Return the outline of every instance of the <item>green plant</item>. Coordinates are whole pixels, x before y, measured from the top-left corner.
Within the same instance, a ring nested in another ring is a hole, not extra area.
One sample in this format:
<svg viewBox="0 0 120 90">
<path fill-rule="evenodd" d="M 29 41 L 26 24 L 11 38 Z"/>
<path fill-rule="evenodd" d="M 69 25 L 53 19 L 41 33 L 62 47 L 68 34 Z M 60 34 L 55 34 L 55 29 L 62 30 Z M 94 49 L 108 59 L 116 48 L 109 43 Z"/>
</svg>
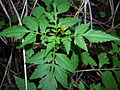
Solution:
<svg viewBox="0 0 120 90">
<path fill-rule="evenodd" d="M 105 12 L 101 11 L 100 10 L 99 14 L 101 18 L 105 18 L 106 16 Z"/>
<path fill-rule="evenodd" d="M 81 55 L 81 59 L 84 64 L 86 65 L 97 66 L 96 62 L 89 54 L 86 42 L 96 43 L 100 43 L 110 41 L 119 40 L 119 39 L 106 33 L 99 30 L 89 29 L 89 24 L 90 23 L 77 25 L 77 23 L 81 21 L 80 20 L 75 18 L 68 17 L 64 18 L 59 18 L 58 15 L 65 12 L 69 10 L 70 4 L 67 2 L 65 0 L 63 4 L 61 1 L 55 0 L 53 1 L 55 2 L 50 1 L 54 4 L 50 4 L 54 11 L 48 12 L 46 12 L 44 8 L 41 6 L 35 8 L 33 12 L 32 16 L 27 16 L 23 18 L 22 23 L 26 26 L 13 26 L 8 28 L 2 32 L 1 31 L 0 36 L 10 37 L 14 37 L 17 39 L 23 39 L 24 37 L 24 42 L 18 46 L 17 47 L 17 48 L 21 48 L 25 47 L 26 49 L 26 59 L 27 59 L 26 63 L 31 64 L 36 64 L 38 65 L 35 70 L 32 74 L 30 78 L 30 80 L 41 78 L 40 82 L 39 83 L 38 88 L 40 88 L 43 90 L 56 90 L 59 86 L 59 82 L 64 88 L 68 88 L 68 83 L 67 79 L 71 73 L 82 72 L 82 70 L 76 70 L 80 59 L 78 55 Z M 109 64 L 109 62 L 106 56 L 107 61 L 101 58 L 102 56 L 107 55 L 105 53 L 101 53 L 98 57 L 100 61 L 98 70 L 101 70 L 101 67 L 105 64 Z M 105 86 L 108 88 L 106 83 L 104 79 L 102 78 L 106 78 L 109 73 L 110 77 L 113 82 L 115 81 L 113 77 L 112 76 L 111 72 L 105 71 L 107 72 L 102 73 L 101 76 Z M 22 79 L 15 77 L 16 83 L 17 84 L 19 89 L 23 90 L 24 87 L 20 87 L 20 85 L 23 85 L 24 81 Z M 32 48 L 28 49 L 26 47 L 27 46 L 28 48 L 31 44 L 33 47 L 37 45 L 43 46 L 40 50 L 35 52 Z M 80 54 L 75 51 L 74 47 L 85 50 L 81 53 Z M 78 85 L 78 88 L 83 89 L 81 88 L 85 89 L 84 85 L 81 81 Z M 91 88 L 99 88 L 100 84 L 95 85 L 94 83 L 92 86 L 91 84 Z M 34 90 L 36 88 L 34 84 L 31 84 L 35 87 Z M 31 86 L 28 83 L 28 87 Z M 117 88 L 115 83 L 115 88 Z M 38 37 L 40 38 L 35 38 Z"/>
<path fill-rule="evenodd" d="M 0 29 L 2 29 L 5 24 L 5 22 L 4 21 L 0 21 Z"/>
</svg>

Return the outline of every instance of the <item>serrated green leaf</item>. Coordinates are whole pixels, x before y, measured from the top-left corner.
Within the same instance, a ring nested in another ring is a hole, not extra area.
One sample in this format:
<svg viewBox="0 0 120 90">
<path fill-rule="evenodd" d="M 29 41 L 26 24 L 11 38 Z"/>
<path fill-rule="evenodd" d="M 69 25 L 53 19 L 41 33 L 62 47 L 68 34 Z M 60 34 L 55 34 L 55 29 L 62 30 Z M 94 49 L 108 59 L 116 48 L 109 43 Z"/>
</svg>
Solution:
<svg viewBox="0 0 120 90">
<path fill-rule="evenodd" d="M 119 52 L 119 47 L 116 45 L 118 44 L 112 43 L 112 48 L 109 52 L 110 54 L 119 53 L 120 51 Z"/>
<path fill-rule="evenodd" d="M 63 3 L 60 4 L 60 6 L 59 4 L 57 8 L 58 12 L 56 13 L 60 14 L 68 11 L 70 7 L 70 3 L 66 2 Z"/>
<path fill-rule="evenodd" d="M 39 84 L 38 88 L 41 88 L 41 90 L 56 90 L 57 86 L 57 83 L 53 72 L 50 72 L 48 75 L 41 79 L 43 80 L 40 80 L 40 84 Z"/>
<path fill-rule="evenodd" d="M 100 90 L 110 90 L 108 88 L 102 87 L 101 86 Z"/>
<path fill-rule="evenodd" d="M 32 33 L 31 33 L 29 34 L 25 37 L 25 38 L 23 43 L 19 46 L 17 47 L 20 48 L 21 48 L 28 44 L 30 44 L 36 41 L 36 35 Z"/>
<path fill-rule="evenodd" d="M 105 33 L 106 32 L 103 32 L 99 30 L 94 30 L 92 29 L 90 30 L 84 34 L 82 35 L 85 37 L 91 42 L 96 43 L 100 42 L 100 43 L 108 41 L 119 40 L 119 39 L 115 37 Z"/>
<path fill-rule="evenodd" d="M 90 90 L 101 90 L 101 84 L 99 82 L 96 86 L 93 82 L 93 84 L 90 84 Z"/>
<path fill-rule="evenodd" d="M 25 90 L 25 80 L 21 78 L 14 76 L 16 84 L 19 89 L 20 90 Z M 28 81 L 27 80 L 28 86 L 28 90 L 37 90 L 35 84 Z"/>
<path fill-rule="evenodd" d="M 58 81 L 66 88 L 67 88 L 67 75 L 66 71 L 62 68 L 58 66 L 56 66 L 55 69 L 54 73 L 57 80 Z"/>
<path fill-rule="evenodd" d="M 76 27 L 75 31 L 75 35 L 80 35 L 86 32 L 89 28 L 89 24 L 90 26 L 89 22 L 88 24 L 80 24 L 80 25 Z"/>
<path fill-rule="evenodd" d="M 53 0 L 42 0 L 45 4 L 47 6 L 47 10 L 50 11 L 52 10 L 52 6 Z"/>
<path fill-rule="evenodd" d="M 52 53 L 50 52 L 45 58 L 43 61 L 43 63 L 50 62 L 52 61 Z"/>
<path fill-rule="evenodd" d="M 40 31 L 41 33 L 45 33 L 45 31 L 48 26 L 49 25 L 47 19 L 46 21 L 45 17 L 40 17 L 39 19 L 39 23 Z"/>
<path fill-rule="evenodd" d="M 73 66 L 70 62 L 68 57 L 64 54 L 58 54 L 57 52 L 55 60 L 56 64 L 57 64 L 61 67 L 65 69 L 71 71 L 69 72 L 75 73 L 75 70 Z"/>
<path fill-rule="evenodd" d="M 24 23 L 26 27 L 30 29 L 30 31 L 38 31 L 38 23 L 35 18 L 30 16 L 25 16 L 27 17 L 24 17 L 22 21 L 23 23 L 23 25 Z"/>
<path fill-rule="evenodd" d="M 34 9 L 32 14 L 36 17 L 39 18 L 45 11 L 43 7 L 42 6 L 38 6 L 40 7 L 37 7 Z"/>
<path fill-rule="evenodd" d="M 99 82 L 96 86 L 95 84 L 95 88 L 94 86 L 95 90 L 101 90 L 101 84 Z"/>
<path fill-rule="evenodd" d="M 105 12 L 101 11 L 100 10 L 99 14 L 101 18 L 105 18 L 106 16 Z"/>
<path fill-rule="evenodd" d="M 24 79 L 14 76 L 16 84 L 19 89 L 20 90 L 24 90 L 25 88 L 25 86 Z"/>
<path fill-rule="evenodd" d="M 17 23 L 18 19 L 17 15 L 15 14 L 11 16 L 11 22 L 16 23 Z"/>
<path fill-rule="evenodd" d="M 64 38 L 60 41 L 62 41 L 64 46 L 67 53 L 68 55 L 71 48 L 71 38 Z"/>
<path fill-rule="evenodd" d="M 67 27 L 65 28 L 73 26 L 75 24 L 81 20 L 74 18 L 68 17 L 66 18 L 61 18 L 60 17 L 58 26 L 66 25 L 65 26 Z"/>
<path fill-rule="evenodd" d="M 120 83 L 120 71 L 115 71 L 115 74 L 118 82 Z"/>
<path fill-rule="evenodd" d="M 45 14 L 47 18 L 48 18 L 51 23 L 55 22 L 53 15 L 54 14 L 48 13 L 46 12 Z"/>
<path fill-rule="evenodd" d="M 41 64 L 43 63 L 43 59 L 45 55 L 45 50 L 43 50 L 37 53 L 33 56 L 27 60 L 26 59 L 26 63 Z"/>
<path fill-rule="evenodd" d="M 82 81 L 80 81 L 78 85 L 79 90 L 86 90 L 86 89 Z"/>
<path fill-rule="evenodd" d="M 5 22 L 4 21 L 0 21 L 0 26 L 3 25 L 5 25 Z"/>
<path fill-rule="evenodd" d="M 99 83 L 93 87 L 95 88 L 93 89 L 97 90 L 101 90 L 101 83 Z"/>
<path fill-rule="evenodd" d="M 106 71 L 102 73 L 101 76 L 102 81 L 105 87 L 110 90 L 118 90 L 116 82 L 111 72 L 110 71 Z"/>
<path fill-rule="evenodd" d="M 35 52 L 31 49 L 33 48 L 29 49 L 26 49 L 26 59 L 30 58 L 34 53 Z"/>
<path fill-rule="evenodd" d="M 4 21 L 0 21 L 0 29 L 2 29 L 5 24 L 5 22 Z"/>
<path fill-rule="evenodd" d="M 99 67 L 101 67 L 105 64 L 110 64 L 109 59 L 110 58 L 108 58 L 106 53 L 100 53 L 102 54 L 98 55 L 99 63 Z"/>
<path fill-rule="evenodd" d="M 50 67 L 52 65 L 48 64 L 42 64 L 38 66 L 37 67 L 33 73 L 32 74 L 30 78 L 31 79 L 41 78 L 45 75 L 49 73 Z"/>
<path fill-rule="evenodd" d="M 97 63 L 93 60 L 95 59 L 91 59 L 93 58 L 88 55 L 90 54 L 86 52 L 82 52 L 84 53 L 81 53 L 83 63 L 87 65 L 89 64 L 93 66 L 97 66 Z"/>
<path fill-rule="evenodd" d="M 118 57 L 116 56 L 112 56 L 113 61 L 112 59 L 113 63 L 113 67 L 120 67 L 120 61 Z"/>
<path fill-rule="evenodd" d="M 47 44 L 46 54 L 48 54 L 50 50 L 53 50 L 51 49 L 55 46 L 55 42 L 54 41 Z"/>
<path fill-rule="evenodd" d="M 88 50 L 86 44 L 84 40 L 81 36 L 77 36 L 76 38 L 75 36 L 74 42 L 76 45 L 88 52 Z"/>
<path fill-rule="evenodd" d="M 0 31 L 0 36 L 11 37 L 15 37 L 16 39 L 20 39 L 26 34 L 29 32 L 27 29 L 22 26 L 13 26 L 11 27 L 10 27 L 1 32 Z"/>
<path fill-rule="evenodd" d="M 65 2 L 69 0 L 54 0 L 54 2 L 56 6 L 60 5 L 60 4 Z"/>
<path fill-rule="evenodd" d="M 69 31 L 68 29 L 66 32 L 65 30 L 65 35 L 70 35 L 71 33 L 70 29 Z"/>
<path fill-rule="evenodd" d="M 70 61 L 74 68 L 75 70 L 77 68 L 79 60 L 77 55 L 73 52 L 72 56 L 70 60 Z"/>
</svg>

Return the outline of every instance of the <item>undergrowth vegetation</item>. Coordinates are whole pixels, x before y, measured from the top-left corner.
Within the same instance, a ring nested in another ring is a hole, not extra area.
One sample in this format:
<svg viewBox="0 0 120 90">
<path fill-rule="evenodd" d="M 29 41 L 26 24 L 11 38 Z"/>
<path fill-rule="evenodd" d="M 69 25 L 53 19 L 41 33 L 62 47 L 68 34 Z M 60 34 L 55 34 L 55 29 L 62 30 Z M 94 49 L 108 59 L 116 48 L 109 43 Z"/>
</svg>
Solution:
<svg viewBox="0 0 120 90">
<path fill-rule="evenodd" d="M 22 24 L 24 25 L 14 25 L 10 27 L 7 28 L 1 32 L 0 31 L 0 36 L 7 37 L 12 37 L 19 41 L 14 45 L 17 49 L 21 49 L 21 48 L 25 49 L 26 55 L 26 64 L 29 65 L 35 65 L 34 70 L 28 75 L 27 86 L 25 84 L 25 80 L 22 78 L 15 75 L 13 76 L 17 86 L 20 90 L 25 90 L 25 86 L 26 87 L 30 90 L 62 90 L 66 89 L 73 90 L 77 90 L 75 89 L 84 90 L 119 90 L 120 76 L 120 52 L 119 44 L 120 42 L 120 37 L 115 34 L 109 34 L 101 30 L 97 30 L 93 28 L 90 27 L 92 23 L 82 23 L 83 21 L 78 18 L 68 17 L 61 17 L 62 14 L 70 10 L 70 3 L 66 0 L 41 0 L 45 3 L 46 7 L 46 8 L 42 6 L 36 6 L 34 10 L 33 11 L 31 16 L 25 16 L 22 20 Z M 106 51 L 106 47 L 102 46 L 102 43 L 111 43 L 111 49 Z M 100 17 L 104 18 L 105 16 L 104 12 L 100 12 Z M 96 47 L 92 47 L 93 44 L 98 44 L 98 46 Z M 0 27 L 1 29 L 4 23 L 2 22 L 1 21 L 2 25 Z M 37 49 L 35 48 L 38 47 Z"/>
</svg>

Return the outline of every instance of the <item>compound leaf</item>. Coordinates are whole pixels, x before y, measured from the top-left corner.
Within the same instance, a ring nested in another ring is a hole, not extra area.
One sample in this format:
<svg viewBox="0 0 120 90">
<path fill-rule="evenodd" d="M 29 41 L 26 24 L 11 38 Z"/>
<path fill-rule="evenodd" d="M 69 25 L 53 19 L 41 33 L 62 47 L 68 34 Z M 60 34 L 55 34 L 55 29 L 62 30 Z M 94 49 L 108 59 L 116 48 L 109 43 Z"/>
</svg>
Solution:
<svg viewBox="0 0 120 90">
<path fill-rule="evenodd" d="M 19 89 L 20 90 L 25 90 L 25 80 L 16 76 L 14 76 L 16 84 Z M 27 80 L 28 86 L 28 90 L 36 90 L 36 88 L 35 84 L 28 81 Z"/>
<path fill-rule="evenodd" d="M 11 27 L 10 27 L 1 32 L 0 31 L 0 36 L 11 37 L 15 37 L 16 39 L 20 39 L 26 34 L 29 32 L 27 29 L 22 26 L 13 26 Z"/>
<path fill-rule="evenodd" d="M 110 54 L 119 53 L 120 51 L 118 46 L 116 45 L 118 44 L 112 43 L 112 48 L 109 52 Z"/>
<path fill-rule="evenodd" d="M 5 24 L 5 22 L 4 21 L 0 21 L 0 29 L 2 29 Z"/>
<path fill-rule="evenodd" d="M 54 0 L 55 5 L 58 6 L 62 3 L 66 2 L 67 1 L 69 0 Z"/>
<path fill-rule="evenodd" d="M 27 60 L 26 59 L 26 63 L 41 64 L 43 63 L 43 59 L 45 55 L 45 50 L 43 50 L 37 53 L 33 56 Z"/>
<path fill-rule="evenodd" d="M 85 86 L 81 80 L 78 85 L 79 90 L 86 90 Z"/>
<path fill-rule="evenodd" d="M 58 54 L 57 52 L 56 56 L 56 60 L 55 58 L 56 65 L 57 64 L 61 67 L 67 70 L 69 70 L 69 71 L 74 73 L 75 71 L 74 67 L 73 66 L 70 62 L 69 58 L 64 54 Z"/>
<path fill-rule="evenodd" d="M 110 62 L 109 63 L 109 58 L 108 58 L 106 53 L 100 53 L 102 54 L 98 55 L 99 63 L 99 67 L 101 67 L 105 64 L 109 64 Z"/>
<path fill-rule="evenodd" d="M 52 10 L 52 6 L 53 0 L 42 0 L 45 4 L 47 6 L 47 10 L 50 11 Z"/>
<path fill-rule="evenodd" d="M 98 84 L 92 83 L 94 84 L 90 84 L 90 90 L 101 90 L 101 84 L 99 82 Z M 103 90 L 105 90 L 104 88 Z"/>
<path fill-rule="evenodd" d="M 60 6 L 59 4 L 57 8 L 58 12 L 56 13 L 60 14 L 68 11 L 70 6 L 70 3 L 66 2 L 63 3 L 60 4 Z"/>
<path fill-rule="evenodd" d="M 90 30 L 84 34 L 82 35 L 85 37 L 91 42 L 96 43 L 100 42 L 100 43 L 108 41 L 119 40 L 119 39 L 115 37 L 105 33 L 105 32 L 100 31 L 98 30 L 94 30 L 92 29 Z"/>
<path fill-rule="evenodd" d="M 37 7 L 34 9 L 32 14 L 36 17 L 39 18 L 45 11 L 43 7 L 39 6 L 40 7 Z"/>
<path fill-rule="evenodd" d="M 50 72 L 48 75 L 41 79 L 43 80 L 40 80 L 40 84 L 39 84 L 38 88 L 41 88 L 41 90 L 56 90 L 57 86 L 57 83 L 53 72 Z"/>
<path fill-rule="evenodd" d="M 40 17 L 39 20 L 39 25 L 41 33 L 45 33 L 45 31 L 48 25 L 49 25 L 47 19 L 46 21 L 45 17 Z"/>
<path fill-rule="evenodd" d="M 89 23 L 87 24 L 80 24 L 80 25 L 76 27 L 75 31 L 75 35 L 80 35 L 84 33 L 88 30 L 90 24 Z"/>
<path fill-rule="evenodd" d="M 50 64 L 42 64 L 38 66 L 37 67 L 33 73 L 32 74 L 30 78 L 31 79 L 41 78 L 45 75 L 49 73 L 50 68 Z"/>
<path fill-rule="evenodd" d="M 54 71 L 55 75 L 55 76 L 58 82 L 59 81 L 66 89 L 67 87 L 67 75 L 66 71 L 62 68 L 58 66 L 55 67 L 55 73 Z"/>
<path fill-rule="evenodd" d="M 63 25 L 67 27 L 71 27 L 72 26 L 81 20 L 79 20 L 79 19 L 67 17 L 68 18 L 61 18 L 60 17 L 58 26 L 62 26 Z"/>
<path fill-rule="evenodd" d="M 105 87 L 109 90 L 118 90 L 116 82 L 111 72 L 109 71 L 105 71 L 104 73 L 103 71 L 101 75 L 102 81 Z"/>
<path fill-rule="evenodd" d="M 115 71 L 115 74 L 118 82 L 120 83 L 120 71 Z"/>
<path fill-rule="evenodd" d="M 52 61 L 52 53 L 50 52 L 45 58 L 43 61 L 43 63 L 50 62 Z"/>
<path fill-rule="evenodd" d="M 36 41 L 36 34 L 31 33 L 29 34 L 25 37 L 24 43 L 23 41 L 22 45 L 18 46 L 18 48 L 21 48 L 28 44 L 30 44 Z"/>
<path fill-rule="evenodd" d="M 53 49 L 52 48 L 55 46 L 55 42 L 54 41 L 47 44 L 46 54 L 48 54 L 49 51 Z"/>
<path fill-rule="evenodd" d="M 26 52 L 26 59 L 30 58 L 34 53 L 33 49 L 31 47 L 30 49 L 26 49 L 25 54 Z"/>
<path fill-rule="evenodd" d="M 69 38 L 63 38 L 62 41 L 66 51 L 67 51 L 67 53 L 68 55 L 71 48 L 71 39 Z"/>
<path fill-rule="evenodd" d="M 76 38 L 75 36 L 74 42 L 76 45 L 88 52 L 88 50 L 86 44 L 84 40 L 81 36 L 77 36 Z"/>
<path fill-rule="evenodd" d="M 52 23 L 55 22 L 53 14 L 49 13 L 46 12 L 46 14 L 45 12 L 46 17 L 50 20 L 48 21 Z"/>
<path fill-rule="evenodd" d="M 38 29 L 38 23 L 35 18 L 30 16 L 25 16 L 27 17 L 24 17 L 22 21 L 24 23 L 22 24 L 26 24 L 24 25 L 29 28 L 31 32 L 32 31 L 37 31 Z"/>
<path fill-rule="evenodd" d="M 89 53 L 85 52 L 84 52 L 81 54 L 83 63 L 87 65 L 89 64 L 93 66 L 97 66 L 96 61 L 95 63 L 94 59 L 91 59 L 93 58 L 89 56 Z"/>
<path fill-rule="evenodd" d="M 73 52 L 72 56 L 70 60 L 70 61 L 74 68 L 75 70 L 77 68 L 79 60 L 77 55 Z"/>
<path fill-rule="evenodd" d="M 112 56 L 113 61 L 112 59 L 113 63 L 113 67 L 120 67 L 120 61 L 118 57 L 117 58 L 117 54 L 116 56 Z"/>
</svg>

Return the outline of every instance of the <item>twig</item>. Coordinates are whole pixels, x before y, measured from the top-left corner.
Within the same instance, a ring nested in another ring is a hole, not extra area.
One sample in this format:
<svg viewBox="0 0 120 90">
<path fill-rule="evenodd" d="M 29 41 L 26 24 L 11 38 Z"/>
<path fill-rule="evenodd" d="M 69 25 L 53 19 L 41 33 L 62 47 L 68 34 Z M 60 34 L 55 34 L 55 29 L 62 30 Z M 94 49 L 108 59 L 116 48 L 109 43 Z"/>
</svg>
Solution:
<svg viewBox="0 0 120 90">
<path fill-rule="evenodd" d="M 85 0 L 83 0 L 83 1 L 77 12 L 75 13 L 74 17 L 78 17 L 77 16 L 81 10 L 81 9 L 83 6 L 85 2 Z"/>
<path fill-rule="evenodd" d="M 18 74 L 12 70 L 9 70 L 10 72 L 16 75 Z M 1 65 L 6 69 L 6 66 L 2 64 Z"/>
<path fill-rule="evenodd" d="M 0 90 L 1 90 L 2 85 L 4 81 L 7 74 L 8 69 L 10 64 L 12 60 L 12 58 L 13 48 L 12 48 L 10 57 L 8 62 L 7 65 L 4 75 L 2 81 L 0 85 Z"/>
<path fill-rule="evenodd" d="M 26 65 L 25 61 L 26 63 L 25 50 L 23 47 L 23 55 L 24 67 L 24 71 L 25 83 L 25 90 L 28 90 L 27 85 L 27 76 Z M 18 18 L 20 26 L 21 25 L 22 25 L 21 19 L 12 1 L 13 0 L 10 0 L 11 3 L 16 14 Z M 22 39 L 22 42 L 24 42 L 24 39 Z M 26 4 L 25 7 L 27 4 L 26 2 Z M 27 0 L 26 1 L 27 3 Z M 27 7 L 26 6 L 26 8 L 27 8 Z M 24 9 L 23 8 L 23 10 L 24 10 Z M 27 9 L 26 10 L 27 12 Z"/>
<path fill-rule="evenodd" d="M 91 30 L 93 27 L 92 16 L 92 12 L 90 4 L 90 1 L 88 0 L 88 4 L 90 16 L 90 18 Z"/>
<path fill-rule="evenodd" d="M 83 71 L 79 76 L 75 82 L 77 83 L 81 78 L 82 74 L 83 76 Z"/>
<path fill-rule="evenodd" d="M 27 81 L 27 73 L 26 60 L 25 52 L 25 48 L 23 46 L 23 54 L 24 66 L 24 72 L 25 84 L 25 90 L 28 90 Z M 26 7 L 26 11 L 25 15 L 26 17 L 28 13 L 27 0 L 26 1 L 26 2 L 24 6 Z M 24 39 L 22 39 L 22 42 L 24 42 Z"/>
<path fill-rule="evenodd" d="M 11 25 L 11 19 L 6 9 L 1 0 L 0 1 L 0 3 L 5 13 L 8 18 L 9 22 L 10 27 Z"/>
<path fill-rule="evenodd" d="M 22 3 L 25 3 L 22 11 L 21 18 L 21 20 L 25 11 L 26 8 L 26 11 L 25 16 L 27 16 L 28 11 L 27 4 L 27 0 L 24 0 L 26 1 Z"/>
<path fill-rule="evenodd" d="M 0 39 L 5 43 L 6 46 L 7 44 L 7 43 L 0 35 Z"/>
<path fill-rule="evenodd" d="M 32 10 L 30 14 L 30 17 L 32 13 L 38 1 L 39 0 L 35 0 Z"/>
<path fill-rule="evenodd" d="M 13 3 L 12 0 L 10 0 L 10 4 L 11 3 L 14 10 L 18 18 L 19 24 L 22 25 L 21 19 L 16 9 L 16 8 Z"/>
<path fill-rule="evenodd" d="M 114 26 L 115 15 L 116 15 L 118 8 L 120 4 L 120 3 L 119 1 L 114 12 L 112 22 L 112 27 L 111 28 L 115 27 Z"/>
</svg>

